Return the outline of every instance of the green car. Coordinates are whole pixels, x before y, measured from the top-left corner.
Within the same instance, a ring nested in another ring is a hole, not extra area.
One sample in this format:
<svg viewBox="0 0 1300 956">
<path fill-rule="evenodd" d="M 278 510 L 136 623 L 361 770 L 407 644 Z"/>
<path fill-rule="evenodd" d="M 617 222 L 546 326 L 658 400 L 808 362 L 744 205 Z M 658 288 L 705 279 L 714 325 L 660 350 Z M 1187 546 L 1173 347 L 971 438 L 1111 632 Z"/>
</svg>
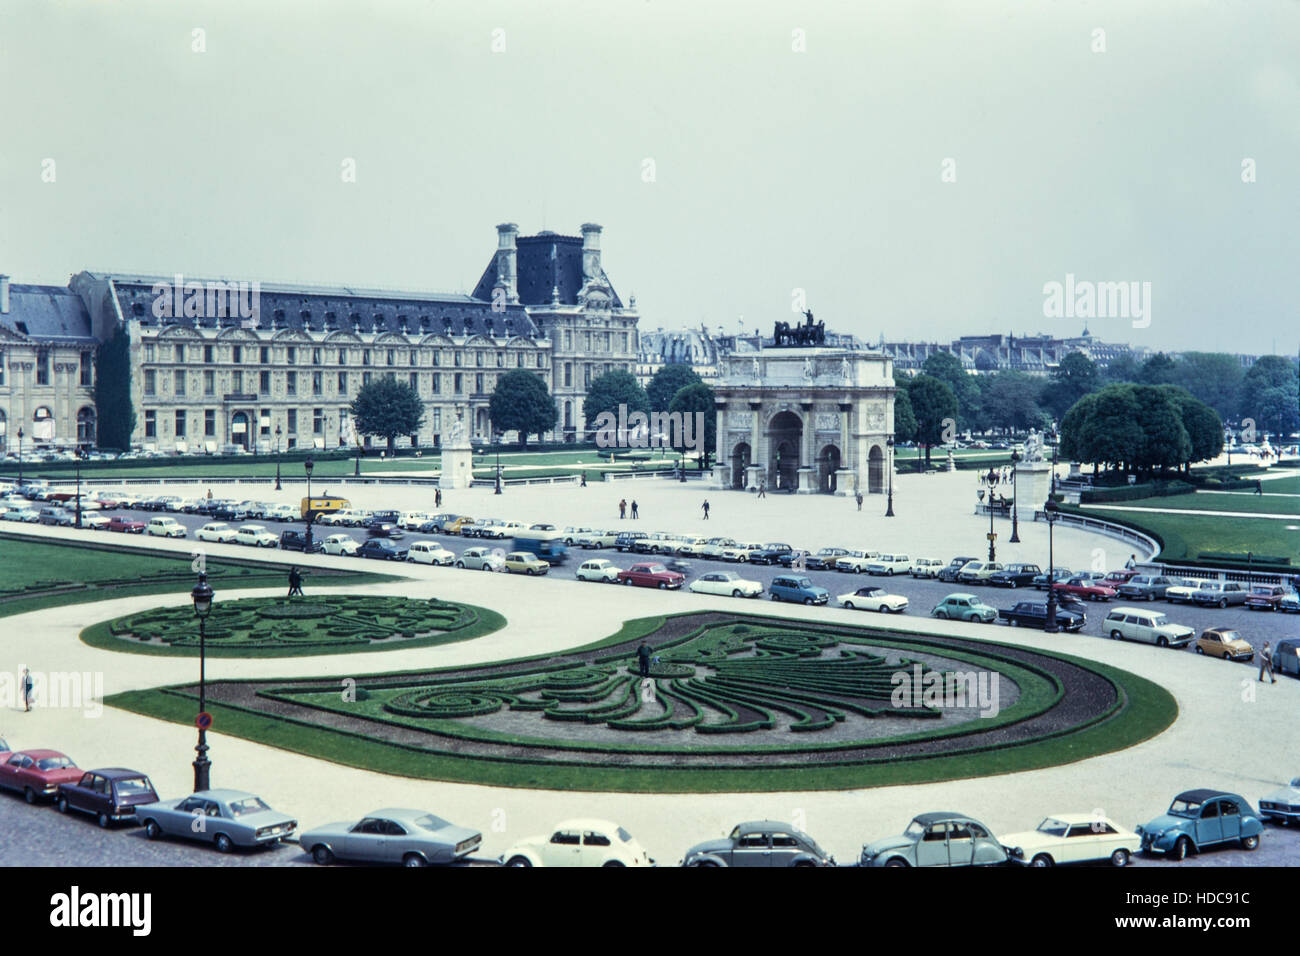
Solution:
<svg viewBox="0 0 1300 956">
<path fill-rule="evenodd" d="M 990 623 L 996 621 L 998 617 L 997 610 L 981 601 L 974 595 L 967 593 L 955 593 L 947 596 L 932 609 L 931 617 L 982 623 Z"/>
</svg>

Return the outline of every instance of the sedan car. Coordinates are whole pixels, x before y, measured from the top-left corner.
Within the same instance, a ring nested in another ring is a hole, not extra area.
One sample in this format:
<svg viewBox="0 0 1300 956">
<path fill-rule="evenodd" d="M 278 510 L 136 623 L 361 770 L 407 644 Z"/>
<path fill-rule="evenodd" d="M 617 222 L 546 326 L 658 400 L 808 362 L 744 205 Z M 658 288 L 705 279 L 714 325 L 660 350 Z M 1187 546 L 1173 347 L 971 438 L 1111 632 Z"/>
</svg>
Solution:
<svg viewBox="0 0 1300 956">
<path fill-rule="evenodd" d="M 813 552 L 799 552 L 803 560 L 803 567 L 808 570 L 827 570 L 835 568 L 840 557 L 848 556 L 848 549 L 836 547 L 826 547 Z M 794 562 L 794 555 L 783 555 L 780 560 L 782 567 L 791 568 Z"/>
<path fill-rule="evenodd" d="M 69 757 L 55 750 L 36 749 L 8 753 L 0 763 L 0 788 L 22 793 L 28 803 L 35 803 L 38 798 L 54 796 L 60 785 L 80 780 L 84 773 Z"/>
<path fill-rule="evenodd" d="M 1283 599 L 1288 593 L 1287 589 L 1279 585 L 1254 585 L 1243 603 L 1249 610 L 1275 611 L 1280 609 Z"/>
<path fill-rule="evenodd" d="M 55 806 L 62 814 L 74 810 L 94 816 L 101 828 L 107 828 L 112 822 L 134 819 L 136 805 L 158 802 L 158 797 L 148 776 L 138 771 L 122 768 L 104 768 L 86 772 L 77 782 L 59 785 L 55 798 Z"/>
<path fill-rule="evenodd" d="M 1202 606 L 1214 606 L 1222 609 L 1232 605 L 1241 605 L 1245 603 L 1250 594 L 1248 587 L 1240 582 L 1215 582 L 1206 585 L 1195 592 L 1192 596 L 1192 601 L 1196 604 Z"/>
<path fill-rule="evenodd" d="M 333 823 L 302 832 L 298 842 L 318 865 L 329 865 L 336 860 L 372 863 L 398 864 L 409 867 L 454 863 L 466 857 L 481 845 L 481 831 L 456 826 L 424 810 L 389 808 L 374 811 L 358 821 Z"/>
<path fill-rule="evenodd" d="M 990 623 L 998 619 L 998 611 L 982 602 L 974 595 L 966 593 L 954 593 L 945 597 L 931 610 L 931 616 L 940 619 L 948 619 L 984 623 Z"/>
<path fill-rule="evenodd" d="M 87 514 L 83 513 L 81 520 L 83 528 L 94 530 L 105 530 L 108 528 L 110 521 L 109 517 L 95 512 Z"/>
<path fill-rule="evenodd" d="M 300 511 L 289 504 L 272 504 L 264 508 L 261 517 L 265 520 L 271 520 L 281 522 L 285 522 L 297 520 L 301 517 Z M 324 519 L 331 515 L 325 515 L 317 520 L 325 524 Z"/>
<path fill-rule="evenodd" d="M 910 574 L 914 578 L 935 578 L 944 567 L 943 563 L 940 559 L 932 558 L 913 558 Z"/>
<path fill-rule="evenodd" d="M 1047 618 L 1047 606 L 1045 601 L 1023 601 L 1016 604 L 1011 608 L 998 610 L 999 618 L 1012 626 L 1023 626 L 1041 630 L 1046 628 Z M 1056 623 L 1060 629 L 1069 632 L 1077 632 L 1086 624 L 1086 614 L 1058 607 L 1056 614 Z"/>
<path fill-rule="evenodd" d="M 979 559 L 969 556 L 959 556 L 952 559 L 949 564 L 938 571 L 936 575 L 937 580 L 944 583 L 952 583 L 957 580 L 957 576 L 965 566 Z"/>
<path fill-rule="evenodd" d="M 531 552 L 517 551 L 506 554 L 504 560 L 505 569 L 507 573 L 518 574 L 525 574 L 531 576 L 546 574 L 550 569 L 550 563 Z"/>
<path fill-rule="evenodd" d="M 990 585 L 1015 589 L 1021 587 L 1032 585 L 1035 578 L 1043 573 L 1038 565 L 1029 563 L 1012 563 L 1004 566 L 1002 570 L 992 573 L 987 580 Z"/>
<path fill-rule="evenodd" d="M 1172 585 L 1166 587 L 1164 597 L 1170 603 L 1184 603 L 1189 604 L 1194 602 L 1195 594 L 1212 582 L 1192 579 L 1183 579 Z"/>
<path fill-rule="evenodd" d="M 1165 598 L 1166 589 L 1179 583 L 1176 579 L 1167 577 L 1163 575 L 1140 574 L 1132 577 L 1118 586 L 1117 592 L 1120 597 L 1130 600 L 1152 601 Z"/>
<path fill-rule="evenodd" d="M 168 835 L 212 843 L 219 852 L 228 853 L 236 846 L 247 847 L 271 845 L 287 839 L 292 836 L 297 827 L 296 820 L 272 809 L 255 794 L 230 789 L 212 789 L 193 793 L 186 797 L 139 805 L 135 809 L 137 818 L 142 822 L 147 837 L 152 840 Z"/>
<path fill-rule="evenodd" d="M 1279 823 L 1285 827 L 1294 821 L 1300 820 L 1300 777 L 1292 779 L 1289 784 L 1266 795 L 1259 802 L 1260 815 L 1262 819 Z"/>
<path fill-rule="evenodd" d="M 749 562 L 751 556 L 760 552 L 764 546 L 760 543 L 750 542 L 734 542 L 730 545 L 724 545 L 717 556 L 720 560 L 741 563 Z"/>
<path fill-rule="evenodd" d="M 802 867 L 835 866 L 834 858 L 820 847 L 809 835 L 786 824 L 772 821 L 754 821 L 738 824 L 723 838 L 704 842 L 689 848 L 681 862 L 681 866 L 706 868 L 719 867 Z"/>
<path fill-rule="evenodd" d="M 757 598 L 762 594 L 764 589 L 762 583 L 756 580 L 742 578 L 738 573 L 731 571 L 719 571 L 704 573 L 689 585 L 689 590 L 696 593 L 730 596 L 734 597 Z"/>
<path fill-rule="evenodd" d="M 1194 645 L 1196 653 L 1224 659 L 1249 662 L 1254 656 L 1253 646 L 1241 638 L 1237 631 L 1229 628 L 1216 627 L 1204 630 Z"/>
<path fill-rule="evenodd" d="M 618 581 L 619 568 L 606 559 L 594 559 L 583 562 L 576 571 L 576 579 L 582 581 L 591 581 L 605 583 L 612 583 Z"/>
<path fill-rule="evenodd" d="M 491 571 L 505 571 L 504 555 L 494 552 L 490 547 L 474 547 L 464 550 L 454 564 L 458 568 Z"/>
<path fill-rule="evenodd" d="M 903 554 L 887 553 L 882 553 L 874 560 L 867 564 L 865 570 L 867 574 L 877 576 L 881 575 L 890 576 L 897 574 L 908 574 L 911 570 L 911 560 L 909 556 Z"/>
<path fill-rule="evenodd" d="M 527 838 L 516 843 L 499 858 L 508 867 L 563 867 L 598 866 L 602 867 L 653 866 L 654 862 L 643 847 L 625 830 L 613 822 L 594 819 L 578 819 L 561 822 L 552 833 Z"/>
<path fill-rule="evenodd" d="M 109 521 L 108 530 L 118 532 L 139 534 L 143 534 L 146 526 L 144 522 L 118 515 L 114 515 Z"/>
<path fill-rule="evenodd" d="M 41 514 L 35 509 L 27 506 L 18 506 L 16 507 L 11 507 L 4 512 L 3 516 L 4 520 L 25 523 L 38 523 Z M 143 530 L 143 523 L 139 523 L 141 533 Z"/>
<path fill-rule="evenodd" d="M 285 530 L 279 536 L 278 543 L 281 550 L 295 550 L 306 554 L 323 552 L 323 544 L 313 536 L 309 538 L 306 532 L 300 532 L 296 530 Z"/>
<path fill-rule="evenodd" d="M 578 547 L 585 549 L 612 548 L 617 537 L 617 532 L 610 530 L 600 530 L 578 535 L 575 542 Z"/>
<path fill-rule="evenodd" d="M 255 547 L 274 548 L 278 546 L 279 539 L 275 534 L 267 529 L 264 525 L 251 524 L 242 526 L 236 531 L 235 543 L 247 546 Z"/>
<path fill-rule="evenodd" d="M 662 563 L 638 563 L 618 572 L 617 578 L 621 584 L 629 586 L 654 587 L 661 589 L 678 589 L 683 585 L 685 578 L 681 573 L 670 571 Z"/>
<path fill-rule="evenodd" d="M 907 597 L 887 592 L 883 587 L 871 586 L 863 586 L 853 592 L 839 595 L 837 599 L 841 607 L 849 609 L 860 609 L 885 613 L 903 613 L 907 608 L 909 603 Z"/>
<path fill-rule="evenodd" d="M 987 827 L 972 818 L 949 812 L 933 812 L 917 815 L 901 835 L 873 842 L 863 846 L 860 865 L 889 867 L 990 865 L 1003 864 L 1008 860 L 1007 851 Z"/>
<path fill-rule="evenodd" d="M 1000 839 L 1012 863 L 1037 867 L 1048 867 L 1058 864 L 1108 860 L 1116 867 L 1125 867 L 1141 845 L 1141 838 L 1136 832 L 1125 829 L 1104 816 L 1081 814 L 1057 814 L 1044 819 L 1035 830 L 1004 835 Z"/>
<path fill-rule="evenodd" d="M 1108 601 L 1118 593 L 1112 588 L 1102 585 L 1098 580 L 1081 576 L 1077 576 L 1063 582 L 1058 582 L 1053 585 L 1054 590 L 1079 597 L 1087 600 L 1100 601 Z"/>
<path fill-rule="evenodd" d="M 356 553 L 359 557 L 372 559 L 405 561 L 408 555 L 408 549 L 403 548 L 387 539 L 381 538 L 371 538 L 359 546 Z"/>
<path fill-rule="evenodd" d="M 1247 802 L 1238 795 L 1210 789 L 1195 789 L 1179 794 L 1165 813 L 1136 828 L 1141 838 L 1141 851 L 1154 854 L 1167 854 L 1173 859 L 1182 861 L 1192 850 L 1199 851 L 1207 846 L 1238 841 L 1245 850 L 1253 850 L 1258 847 L 1264 823 Z"/>
<path fill-rule="evenodd" d="M 339 533 L 325 537 L 323 544 L 323 549 L 326 554 L 345 556 L 356 556 L 359 549 L 358 543 L 348 535 Z"/>
<path fill-rule="evenodd" d="M 851 549 L 846 554 L 837 558 L 834 566 L 837 571 L 848 573 L 864 573 L 868 565 L 879 557 L 879 553 L 874 551 L 857 550 Z"/>
<path fill-rule="evenodd" d="M 956 581 L 968 584 L 987 584 L 994 573 L 1004 570 L 1002 563 L 982 561 L 972 561 L 961 567 L 956 576 Z"/>
<path fill-rule="evenodd" d="M 223 543 L 233 543 L 236 539 L 237 531 L 229 525 L 223 522 L 213 522 L 204 525 L 195 532 L 196 539 L 201 541 Z"/>
</svg>

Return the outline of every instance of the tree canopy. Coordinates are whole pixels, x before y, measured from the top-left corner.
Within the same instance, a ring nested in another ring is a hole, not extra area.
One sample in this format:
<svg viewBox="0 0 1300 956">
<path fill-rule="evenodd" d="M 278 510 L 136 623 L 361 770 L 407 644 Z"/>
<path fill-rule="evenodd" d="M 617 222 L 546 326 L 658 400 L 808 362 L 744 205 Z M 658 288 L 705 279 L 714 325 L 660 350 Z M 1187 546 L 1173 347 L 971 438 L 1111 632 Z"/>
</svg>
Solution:
<svg viewBox="0 0 1300 956">
<path fill-rule="evenodd" d="M 716 448 L 717 436 L 717 420 L 713 389 L 701 381 L 697 381 L 678 390 L 670 400 L 668 411 L 674 413 L 681 413 L 684 419 L 683 436 L 687 427 L 692 429 L 691 436 L 696 444 L 701 446 L 700 468 L 707 468 L 712 454 Z M 694 432 L 693 417 L 689 426 L 685 422 L 686 416 L 693 416 L 697 413 L 703 414 L 704 434 L 700 436 Z M 682 451 L 689 450 L 683 441 L 676 446 Z"/>
<path fill-rule="evenodd" d="M 1084 397 L 1067 411 L 1061 422 L 1061 452 L 1066 458 L 1128 471 L 1146 473 L 1189 467 L 1192 462 L 1206 460 L 1217 456 L 1222 447 L 1223 435 L 1222 423 L 1217 413 L 1182 387 L 1123 384 L 1113 384 Z"/>
<path fill-rule="evenodd" d="M 650 409 L 657 411 L 670 410 L 670 403 L 679 390 L 688 386 L 702 383 L 702 379 L 688 363 L 671 363 L 663 366 L 656 372 L 645 389 Z"/>
<path fill-rule="evenodd" d="M 407 383 L 388 376 L 383 376 L 363 386 L 351 403 L 350 412 L 358 434 L 385 438 L 390 453 L 395 449 L 395 440 L 398 435 L 416 435 L 423 421 L 425 408 L 417 392 Z"/>
<path fill-rule="evenodd" d="M 535 373 L 522 369 L 516 369 L 499 376 L 489 403 L 489 416 L 495 430 L 499 432 L 518 431 L 520 447 L 526 446 L 528 434 L 532 433 L 540 436 L 554 428 L 558 418 L 557 406 L 544 381 Z"/>
<path fill-rule="evenodd" d="M 941 444 L 955 436 L 958 401 L 948 383 L 930 375 L 923 374 L 911 379 L 908 390 L 910 402 L 917 425 L 915 439 L 925 447 L 927 467 L 930 462 L 930 453 L 933 446 Z"/>
<path fill-rule="evenodd" d="M 651 409 L 647 394 L 630 372 L 622 369 L 615 369 L 595 378 L 592 382 L 584 401 L 583 412 L 589 427 L 602 412 L 610 412 L 617 417 L 620 405 L 626 405 L 628 414 L 636 411 L 647 412 Z"/>
</svg>

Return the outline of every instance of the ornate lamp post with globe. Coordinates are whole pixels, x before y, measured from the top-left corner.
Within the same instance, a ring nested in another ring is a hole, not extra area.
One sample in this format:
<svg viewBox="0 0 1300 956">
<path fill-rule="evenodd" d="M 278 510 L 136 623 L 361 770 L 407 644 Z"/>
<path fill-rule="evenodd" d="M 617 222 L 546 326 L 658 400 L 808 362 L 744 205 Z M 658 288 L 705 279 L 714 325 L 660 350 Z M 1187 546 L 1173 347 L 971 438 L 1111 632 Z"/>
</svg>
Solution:
<svg viewBox="0 0 1300 956">
<path fill-rule="evenodd" d="M 281 427 L 278 423 L 275 430 L 276 442 L 276 477 L 275 490 L 282 490 L 281 481 L 281 439 L 282 431 Z"/>
<path fill-rule="evenodd" d="M 309 456 L 304 463 L 307 487 L 307 512 L 305 516 L 307 521 L 305 535 L 305 553 L 310 555 L 313 544 L 313 526 L 317 513 L 311 502 L 311 479 L 314 467 L 314 461 Z"/>
<path fill-rule="evenodd" d="M 1060 630 L 1057 621 L 1057 600 L 1055 582 L 1053 527 L 1058 517 L 1058 506 L 1050 496 L 1044 506 L 1044 513 L 1049 529 L 1049 557 L 1047 573 L 1048 594 L 1044 630 L 1049 633 L 1056 633 Z"/>
<path fill-rule="evenodd" d="M 1012 532 L 1008 543 L 1020 543 L 1018 532 L 1018 509 L 1017 504 L 1018 496 L 1017 492 L 1018 486 L 1016 479 L 1018 463 L 1022 460 L 1019 452 L 1013 450 L 1011 455 L 1012 467 L 1011 477 L 1012 495 Z"/>
<path fill-rule="evenodd" d="M 999 482 L 999 475 L 991 466 L 989 472 L 981 478 L 981 483 L 988 486 L 987 497 L 988 495 L 987 505 L 990 523 L 988 535 L 989 553 L 988 560 L 993 563 L 996 559 L 995 546 L 996 533 L 994 531 L 994 488 Z M 982 501 L 985 493 L 981 488 L 979 496 Z"/>
<path fill-rule="evenodd" d="M 887 505 L 886 517 L 895 517 L 892 500 L 892 481 L 894 470 L 894 436 L 889 436 L 886 441 L 888 460 Z"/>
<path fill-rule="evenodd" d="M 194 792 L 210 790 L 210 762 L 207 757 L 208 747 L 206 740 L 206 719 L 205 622 L 212 609 L 214 590 L 208 585 L 205 573 L 200 573 L 198 582 L 191 592 L 195 613 L 199 620 L 200 642 L 200 668 L 198 729 L 198 742 L 196 748 L 196 758 L 193 763 L 194 771 Z"/>
</svg>

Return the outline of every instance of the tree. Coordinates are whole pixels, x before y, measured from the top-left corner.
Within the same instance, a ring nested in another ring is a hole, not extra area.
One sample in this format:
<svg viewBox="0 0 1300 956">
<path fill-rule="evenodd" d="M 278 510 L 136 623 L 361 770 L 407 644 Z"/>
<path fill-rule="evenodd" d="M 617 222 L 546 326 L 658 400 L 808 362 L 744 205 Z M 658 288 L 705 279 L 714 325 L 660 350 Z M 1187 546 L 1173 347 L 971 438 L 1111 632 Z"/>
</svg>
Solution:
<svg viewBox="0 0 1300 956">
<path fill-rule="evenodd" d="M 415 435 L 423 422 L 424 406 L 417 392 L 408 384 L 385 375 L 362 387 L 351 403 L 350 412 L 358 434 L 386 438 L 389 455 L 393 453 L 397 435 Z"/>
<path fill-rule="evenodd" d="M 489 416 L 496 432 L 518 430 L 520 447 L 525 448 L 528 434 L 535 433 L 539 438 L 554 427 L 558 418 L 557 406 L 544 381 L 535 373 L 522 369 L 514 369 L 498 377 L 489 405 Z"/>
<path fill-rule="evenodd" d="M 1141 373 L 1141 366 L 1130 353 L 1122 353 L 1108 363 L 1103 374 L 1105 384 L 1124 383 L 1132 383 L 1137 382 Z"/>
<path fill-rule="evenodd" d="M 1043 424 L 1044 414 L 1037 401 L 1041 388 L 1038 380 L 1022 372 L 1006 371 L 986 377 L 981 404 L 981 417 L 986 427 L 1008 429 L 1014 431 L 1026 431 L 1030 426 L 1037 427 Z"/>
<path fill-rule="evenodd" d="M 1139 411 L 1137 422 L 1144 436 L 1133 462 L 1138 470 L 1150 473 L 1157 469 L 1166 470 L 1179 467 L 1190 459 L 1192 451 L 1191 441 L 1183 424 L 1179 408 L 1166 392 L 1158 386 L 1134 386 L 1134 395 Z"/>
<path fill-rule="evenodd" d="M 1206 461 L 1216 458 L 1222 451 L 1224 443 L 1224 427 L 1220 415 L 1206 403 L 1197 398 L 1185 387 L 1171 385 L 1160 388 L 1178 408 L 1181 420 L 1190 440 L 1190 452 L 1183 469 L 1189 473 L 1192 462 Z"/>
<path fill-rule="evenodd" d="M 669 413 L 680 413 L 683 417 L 683 439 L 685 436 L 686 422 L 688 415 L 692 424 L 696 413 L 702 414 L 704 426 L 703 435 L 698 434 L 693 424 L 691 426 L 691 436 L 700 452 L 699 466 L 701 470 L 709 468 L 710 456 L 716 447 L 717 437 L 717 420 L 715 402 L 713 389 L 701 381 L 697 381 L 678 390 L 669 401 Z M 685 440 L 675 447 L 684 452 L 687 448 Z"/>
<path fill-rule="evenodd" d="M 110 339 L 98 349 L 95 358 L 94 398 L 96 411 L 96 443 L 98 447 L 128 451 L 131 447 L 131 438 L 137 421 L 131 398 L 131 364 L 129 352 L 129 336 L 124 326 L 118 325 Z"/>
<path fill-rule="evenodd" d="M 1062 360 L 1058 367 L 1052 371 L 1050 381 L 1044 386 L 1040 402 L 1058 421 L 1076 403 L 1084 396 L 1096 390 L 1101 386 L 1100 373 L 1095 363 L 1081 352 L 1070 352 Z"/>
<path fill-rule="evenodd" d="M 980 389 L 973 377 L 967 374 L 959 359 L 950 352 L 940 351 L 932 354 L 927 358 L 923 366 L 923 373 L 946 383 L 954 395 L 958 403 L 958 410 L 954 418 L 960 426 L 968 428 L 973 427 L 979 410 L 979 401 Z"/>
<path fill-rule="evenodd" d="M 1149 385 L 1175 384 L 1178 380 L 1179 372 L 1177 365 L 1171 358 L 1163 353 L 1158 353 L 1148 358 L 1142 365 L 1137 380 L 1140 384 Z"/>
<path fill-rule="evenodd" d="M 647 395 L 631 373 L 622 369 L 614 369 L 593 380 L 584 399 L 583 413 L 589 429 L 602 412 L 610 412 L 618 419 L 620 405 L 625 406 L 628 415 L 637 411 L 648 413 L 650 409 Z"/>
<path fill-rule="evenodd" d="M 1177 362 L 1178 375 L 1177 380 L 1191 395 L 1214 410 L 1223 419 L 1230 419 L 1237 413 L 1244 374 L 1239 360 L 1236 356 L 1224 353 L 1188 352 L 1182 354 Z"/>
<path fill-rule="evenodd" d="M 958 413 L 958 401 L 950 386 L 944 381 L 929 375 L 921 374 L 912 379 L 909 385 L 908 394 L 917 425 L 917 439 L 925 448 L 926 467 L 930 466 L 931 448 L 951 439 L 956 428 L 956 417 Z"/>
<path fill-rule="evenodd" d="M 1300 413 L 1297 406 L 1297 363 L 1288 357 L 1270 355 L 1260 357 L 1244 375 L 1238 411 L 1242 420 L 1251 419 L 1258 431 L 1286 435 L 1300 428 Z"/>
<path fill-rule="evenodd" d="M 894 402 L 894 437 L 896 442 L 905 442 L 915 440 L 917 431 L 917 422 L 906 385 L 900 386 L 896 383 L 897 389 Z"/>
<path fill-rule="evenodd" d="M 657 411 L 670 410 L 670 402 L 682 388 L 702 383 L 702 380 L 690 365 L 682 363 L 671 363 L 663 366 L 655 373 L 646 389 L 650 409 Z"/>
</svg>

